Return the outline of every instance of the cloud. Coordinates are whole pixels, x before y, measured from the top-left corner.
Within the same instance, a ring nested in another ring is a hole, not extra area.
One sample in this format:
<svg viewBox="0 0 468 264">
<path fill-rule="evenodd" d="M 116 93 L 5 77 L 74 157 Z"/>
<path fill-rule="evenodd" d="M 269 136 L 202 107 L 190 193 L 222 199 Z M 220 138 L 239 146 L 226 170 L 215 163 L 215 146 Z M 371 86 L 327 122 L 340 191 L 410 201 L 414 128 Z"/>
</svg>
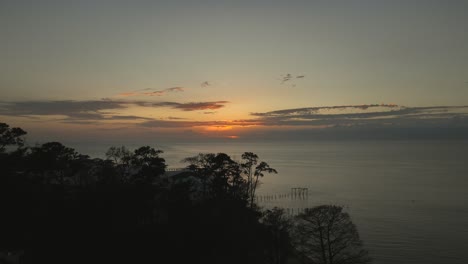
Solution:
<svg viewBox="0 0 468 264">
<path fill-rule="evenodd" d="M 98 118 L 103 115 L 98 111 L 123 109 L 127 107 L 122 102 L 106 100 L 84 101 L 60 100 L 62 101 L 31 101 L 9 102 L 0 102 L 0 114 L 10 116 L 31 116 L 54 115 L 62 115 L 82 119 L 91 119 Z"/>
<path fill-rule="evenodd" d="M 203 82 L 199 85 L 203 88 L 207 87 L 211 85 L 208 81 L 205 81 Z"/>
<path fill-rule="evenodd" d="M 151 120 L 148 118 L 131 115 L 119 115 L 112 112 L 120 110 L 128 107 L 125 103 L 105 100 L 99 101 L 67 101 L 34 101 L 12 102 L 0 102 L 0 115 L 10 116 L 29 117 L 36 118 L 39 116 L 66 116 L 63 118 L 59 118 L 58 120 L 73 122 L 81 121 L 81 123 L 85 123 L 85 120 L 89 121 L 120 120 Z"/>
<path fill-rule="evenodd" d="M 244 120 L 222 121 L 180 121 L 158 120 L 153 120 L 140 123 L 139 126 L 145 127 L 174 128 L 180 128 L 185 127 L 183 128 L 196 127 L 220 127 L 218 128 L 227 127 L 244 127 L 248 126 L 259 125 L 260 123 L 256 121 L 252 120 Z"/>
<path fill-rule="evenodd" d="M 363 135 L 373 136 L 372 131 L 376 133 L 403 134 L 409 131 L 415 134 L 425 131 L 453 131 L 452 135 L 458 135 L 463 131 L 468 131 L 468 106 L 442 106 L 408 107 L 391 104 L 375 104 L 322 106 L 286 109 L 282 109 L 274 111 L 251 113 L 251 118 L 227 121 L 201 121 L 184 119 L 180 117 L 169 117 L 158 119 L 135 115 L 125 115 L 125 110 L 137 106 L 141 107 L 154 108 L 153 113 L 157 114 L 157 108 L 170 108 L 182 111 L 200 111 L 200 114 L 212 114 L 218 109 L 225 107 L 229 101 L 190 102 L 185 103 L 165 101 L 157 102 L 138 100 L 105 100 L 74 101 L 70 100 L 52 101 L 36 101 L 0 102 L 0 116 L 25 117 L 41 121 L 45 117 L 53 118 L 57 122 L 77 124 L 101 124 L 106 121 L 114 121 L 119 124 L 145 128 L 201 128 L 206 129 L 210 128 L 214 131 L 221 131 L 235 128 L 257 126 L 256 131 L 269 131 L 278 135 L 288 136 L 285 131 L 290 131 L 293 138 L 297 135 L 316 135 L 318 129 L 323 131 L 319 133 L 354 133 L 356 137 Z M 255 130 L 245 130 L 251 133 Z M 437 132 L 430 132 L 433 136 Z"/>
<path fill-rule="evenodd" d="M 289 73 L 281 77 L 281 84 L 285 84 L 284 83 L 289 81 L 293 78 L 291 74 L 290 75 Z"/>
<path fill-rule="evenodd" d="M 314 113 L 318 113 L 318 112 L 323 110 L 327 111 L 332 110 L 358 109 L 362 110 L 366 110 L 370 108 L 399 108 L 403 107 L 395 104 L 365 104 L 361 105 L 351 105 L 329 106 L 312 107 L 302 108 L 286 109 L 273 111 L 262 113 L 251 113 L 251 115 L 256 116 L 268 117 L 272 117 L 279 116 L 277 117 L 297 116 L 302 115 L 306 116 L 310 116 Z"/>
<path fill-rule="evenodd" d="M 209 110 L 214 110 L 219 109 L 225 107 L 225 104 L 229 103 L 229 101 L 222 101 L 200 102 L 190 102 L 186 103 L 170 102 L 158 102 L 138 101 L 133 101 L 134 104 L 145 107 L 168 107 L 185 111 Z"/>
<path fill-rule="evenodd" d="M 295 78 L 292 74 L 288 73 L 284 75 L 281 75 L 280 81 L 281 79 L 281 84 L 285 84 L 284 83 L 294 79 L 300 79 L 305 78 L 305 75 L 296 75 Z"/>
<path fill-rule="evenodd" d="M 186 120 L 186 118 L 176 117 L 169 116 L 168 118 L 167 116 L 167 119 L 172 120 Z"/>
<path fill-rule="evenodd" d="M 262 113 L 252 113 L 256 121 L 264 128 L 249 135 L 253 139 L 270 139 L 274 140 L 295 139 L 311 140 L 364 139 L 468 139 L 468 106 L 439 106 L 417 107 L 406 107 L 389 104 L 390 105 L 381 104 L 377 105 L 353 105 L 317 107 L 286 109 Z"/>
<path fill-rule="evenodd" d="M 184 111 L 211 110 L 219 109 L 225 106 L 229 102 L 225 101 L 201 102 L 177 103 L 179 102 L 159 102 L 137 101 L 92 100 L 84 101 L 62 100 L 58 101 L 30 101 L 8 102 L 0 102 L 0 115 L 7 116 L 13 116 L 33 118 L 39 116 L 64 116 L 57 120 L 70 121 L 86 121 L 125 120 L 153 120 L 146 117 L 130 115 L 121 115 L 117 113 L 133 106 L 138 106 L 156 108 L 167 107 Z"/>
<path fill-rule="evenodd" d="M 174 108 L 183 110 L 184 111 L 208 110 L 214 110 L 222 108 L 226 105 L 224 104 L 230 103 L 227 101 L 215 101 L 213 102 L 200 102 L 182 103 L 175 105 L 174 104 Z"/>
<path fill-rule="evenodd" d="M 260 113 L 251 113 L 251 115 L 256 117 L 259 122 L 266 126 L 311 126 L 334 127 L 369 126 L 423 126 L 452 125 L 456 123 L 461 124 L 465 124 L 468 116 L 468 106 L 442 106 L 420 107 L 405 107 L 392 104 L 372 104 L 368 105 L 352 105 L 330 106 L 288 109 Z"/>
<path fill-rule="evenodd" d="M 296 79 L 301 79 L 305 78 L 305 75 L 299 75 L 293 76 L 292 74 L 288 73 L 284 75 L 281 75 L 279 81 L 280 79 L 280 84 L 282 85 L 288 82 L 291 83 L 291 87 L 296 87 L 296 83 L 293 81 Z"/>
<path fill-rule="evenodd" d="M 166 93 L 179 92 L 183 92 L 185 88 L 181 87 L 172 87 L 162 90 L 157 90 L 150 88 L 143 89 L 134 91 L 126 92 L 119 93 L 117 96 L 122 97 L 141 96 L 162 96 L 166 94 Z"/>
</svg>

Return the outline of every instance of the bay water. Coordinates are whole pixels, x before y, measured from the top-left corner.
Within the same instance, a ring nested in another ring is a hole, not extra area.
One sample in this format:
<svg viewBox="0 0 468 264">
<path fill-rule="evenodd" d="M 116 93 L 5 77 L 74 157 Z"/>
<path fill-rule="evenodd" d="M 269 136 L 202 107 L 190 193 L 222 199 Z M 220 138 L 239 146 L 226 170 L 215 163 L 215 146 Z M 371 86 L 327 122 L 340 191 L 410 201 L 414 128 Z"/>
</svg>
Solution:
<svg viewBox="0 0 468 264">
<path fill-rule="evenodd" d="M 325 204 L 342 205 L 351 216 L 358 229 L 365 246 L 376 264 L 411 263 L 442 264 L 453 263 L 468 264 L 468 141 L 443 140 L 431 141 L 424 140 L 296 141 L 275 141 L 251 142 L 236 140 L 192 142 L 152 142 L 124 144 L 131 149 L 144 145 L 148 145 L 165 151 L 162 155 L 169 167 L 176 168 L 186 166 L 181 159 L 201 153 L 226 153 L 236 160 L 240 160 L 243 152 L 253 152 L 272 167 L 278 170 L 278 174 L 266 175 L 262 180 L 262 184 L 258 190 L 259 197 L 264 197 L 259 203 L 267 208 L 275 206 L 282 207 L 293 213 L 317 205 Z M 111 146 L 121 146 L 116 142 L 70 143 L 65 145 L 75 148 L 80 153 L 103 158 L 106 150 Z M 308 188 L 308 199 L 291 199 L 291 188 Z"/>
</svg>

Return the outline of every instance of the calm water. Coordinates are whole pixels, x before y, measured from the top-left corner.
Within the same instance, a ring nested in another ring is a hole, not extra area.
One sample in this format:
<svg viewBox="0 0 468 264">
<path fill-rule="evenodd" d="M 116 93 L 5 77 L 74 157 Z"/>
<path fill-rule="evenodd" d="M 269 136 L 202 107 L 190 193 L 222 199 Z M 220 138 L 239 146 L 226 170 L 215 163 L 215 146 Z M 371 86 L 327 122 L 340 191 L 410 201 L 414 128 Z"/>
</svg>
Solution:
<svg viewBox="0 0 468 264">
<path fill-rule="evenodd" d="M 336 204 L 345 206 L 359 230 L 366 247 L 377 264 L 412 263 L 435 263 L 439 264 L 456 263 L 468 263 L 468 181 L 468 142 L 458 141 L 368 141 L 276 142 L 250 143 L 235 141 L 212 143 L 194 143 L 152 144 L 166 151 L 163 155 L 170 167 L 180 167 L 182 158 L 202 152 L 225 152 L 238 160 L 244 151 L 252 151 L 279 171 L 279 175 L 266 175 L 258 192 L 262 195 L 271 195 L 289 193 L 291 187 L 309 187 L 309 200 L 292 202 L 286 198 L 262 203 L 267 207 L 278 206 L 289 208 L 297 208 L 323 204 Z M 111 144 L 67 144 L 82 153 L 100 157 Z"/>
</svg>

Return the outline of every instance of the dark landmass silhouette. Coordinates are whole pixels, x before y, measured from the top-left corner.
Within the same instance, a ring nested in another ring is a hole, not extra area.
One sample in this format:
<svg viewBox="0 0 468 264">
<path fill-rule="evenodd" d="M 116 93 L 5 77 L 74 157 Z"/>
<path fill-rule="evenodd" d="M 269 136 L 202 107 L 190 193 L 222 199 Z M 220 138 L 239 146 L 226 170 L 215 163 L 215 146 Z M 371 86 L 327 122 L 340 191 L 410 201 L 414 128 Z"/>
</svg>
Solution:
<svg viewBox="0 0 468 264">
<path fill-rule="evenodd" d="M 32 147 L 24 146 L 25 131 L 0 122 L 0 206 L 2 213 L 0 220 L 0 263 L 277 263 L 366 263 L 370 261 L 355 228 L 341 207 L 327 206 L 309 209 L 295 218 L 288 217 L 282 209 L 263 210 L 255 203 L 255 192 L 262 176 L 277 172 L 252 152 L 243 153 L 241 161 L 234 161 L 225 153 L 208 153 L 186 158 L 187 167 L 179 173 L 173 174 L 166 173 L 166 164 L 161 151 L 147 146 L 131 151 L 123 147 L 111 147 L 106 154 L 107 159 L 93 159 L 57 142 L 50 142 Z M 328 247 L 320 249 L 314 242 L 317 238 Z M 327 238 L 321 236 L 324 231 L 328 234 Z"/>
</svg>

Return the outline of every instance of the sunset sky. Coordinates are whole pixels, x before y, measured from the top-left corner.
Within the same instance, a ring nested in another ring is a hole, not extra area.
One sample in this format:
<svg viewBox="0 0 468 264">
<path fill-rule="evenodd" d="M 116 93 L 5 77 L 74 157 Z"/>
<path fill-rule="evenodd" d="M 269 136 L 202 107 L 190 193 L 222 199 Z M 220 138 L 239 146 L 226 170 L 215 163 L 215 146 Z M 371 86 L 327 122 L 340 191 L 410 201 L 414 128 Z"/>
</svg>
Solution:
<svg viewBox="0 0 468 264">
<path fill-rule="evenodd" d="M 131 137 L 180 139 L 203 138 L 261 138 L 276 133 L 283 136 L 312 133 L 321 131 L 346 133 L 346 128 L 380 128 L 392 131 L 408 129 L 467 129 L 468 123 L 468 1 L 399 1 L 255 1 L 223 1 L 142 1 L 47 1 L 0 0 L 0 122 L 25 128 L 33 139 L 88 139 L 97 137 L 117 139 Z"/>
</svg>

